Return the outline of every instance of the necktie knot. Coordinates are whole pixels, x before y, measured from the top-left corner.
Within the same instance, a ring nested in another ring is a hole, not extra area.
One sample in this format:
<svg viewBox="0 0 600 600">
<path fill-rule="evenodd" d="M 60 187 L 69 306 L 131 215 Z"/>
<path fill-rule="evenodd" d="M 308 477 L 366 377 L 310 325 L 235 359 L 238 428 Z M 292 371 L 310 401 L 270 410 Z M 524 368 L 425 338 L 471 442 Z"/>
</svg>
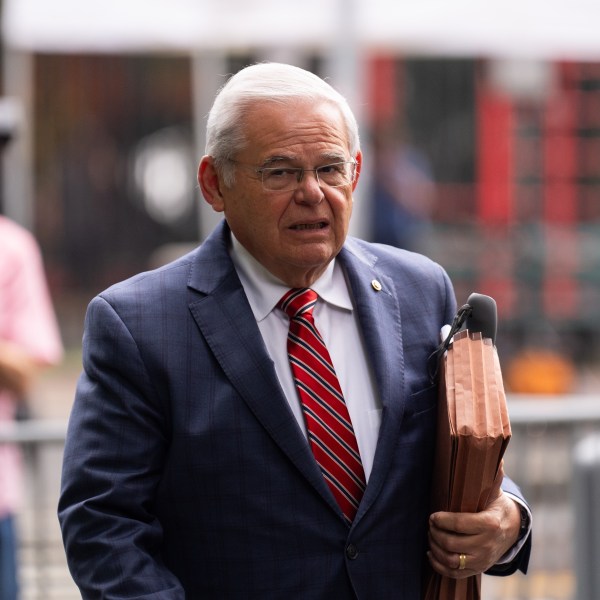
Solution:
<svg viewBox="0 0 600 600">
<path fill-rule="evenodd" d="M 287 314 L 290 319 L 296 318 L 302 315 L 311 314 L 317 299 L 317 294 L 311 288 L 296 288 L 288 290 L 276 305 Z"/>
</svg>

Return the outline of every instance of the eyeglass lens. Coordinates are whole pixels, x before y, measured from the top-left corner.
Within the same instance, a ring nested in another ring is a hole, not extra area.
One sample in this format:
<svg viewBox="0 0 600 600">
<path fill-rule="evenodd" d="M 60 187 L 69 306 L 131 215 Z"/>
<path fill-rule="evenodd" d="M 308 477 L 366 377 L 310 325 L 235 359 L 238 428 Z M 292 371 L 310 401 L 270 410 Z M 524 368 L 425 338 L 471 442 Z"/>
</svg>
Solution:
<svg viewBox="0 0 600 600">
<path fill-rule="evenodd" d="M 297 167 L 284 167 L 264 168 L 261 170 L 263 186 L 268 190 L 277 191 L 287 191 L 295 190 L 299 185 L 307 171 L 314 171 L 319 185 L 324 185 L 330 187 L 339 187 L 350 184 L 353 180 L 354 168 L 355 162 L 340 162 L 319 167 L 315 169 L 304 169 Z"/>
</svg>

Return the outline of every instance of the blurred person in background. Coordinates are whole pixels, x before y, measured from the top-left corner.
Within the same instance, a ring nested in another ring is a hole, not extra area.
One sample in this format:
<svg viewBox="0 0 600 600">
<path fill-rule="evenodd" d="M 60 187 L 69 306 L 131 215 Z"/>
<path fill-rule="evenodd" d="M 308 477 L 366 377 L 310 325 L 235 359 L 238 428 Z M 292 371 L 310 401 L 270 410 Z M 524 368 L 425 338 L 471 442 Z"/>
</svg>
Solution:
<svg viewBox="0 0 600 600">
<path fill-rule="evenodd" d="M 63 350 L 60 334 L 48 289 L 40 249 L 32 234 L 27 230 L 4 216 L 0 215 L 0 425 L 11 424 L 25 409 L 25 403 L 37 373 L 42 367 L 57 364 L 62 357 Z M 15 600 L 18 596 L 16 515 L 20 507 L 22 491 L 22 462 L 18 447 L 13 445 L 0 443 L 0 600 Z M 15 123 L 5 115 L 3 99 L 0 103 L 0 147 L 4 147 L 13 136 Z"/>
<path fill-rule="evenodd" d="M 269 63 L 250 66 L 233 76 L 218 94 L 208 117 L 207 153 L 201 160 L 197 177 L 206 201 L 225 218 L 197 249 L 168 265 L 113 286 L 90 301 L 84 330 L 83 367 L 68 427 L 58 512 L 70 570 L 84 598 L 229 599 L 420 600 L 422 571 L 428 558 L 437 571 L 458 579 L 486 570 L 503 575 L 527 568 L 530 546 L 529 513 L 518 489 L 508 478 L 487 508 L 478 514 L 429 513 L 438 388 L 429 379 L 428 357 L 438 346 L 441 326 L 451 321 L 457 308 L 451 283 L 442 268 L 423 256 L 346 236 L 362 162 L 356 121 L 344 98 L 318 76 L 293 66 Z"/>
<path fill-rule="evenodd" d="M 411 145 L 403 128 L 381 129 L 374 137 L 374 147 L 375 159 L 374 163 L 375 175 L 373 179 L 374 241 L 417 252 L 425 252 L 428 236 L 432 234 L 431 217 L 436 202 L 436 189 L 431 165 L 426 155 Z"/>
</svg>

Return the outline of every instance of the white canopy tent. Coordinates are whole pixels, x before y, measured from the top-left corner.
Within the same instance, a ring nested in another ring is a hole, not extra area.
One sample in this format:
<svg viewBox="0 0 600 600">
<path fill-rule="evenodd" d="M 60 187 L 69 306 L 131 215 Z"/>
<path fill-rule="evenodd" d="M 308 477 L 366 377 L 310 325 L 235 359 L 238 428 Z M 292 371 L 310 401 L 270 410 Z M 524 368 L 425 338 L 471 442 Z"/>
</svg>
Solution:
<svg viewBox="0 0 600 600">
<path fill-rule="evenodd" d="M 63 0 L 5 0 L 3 27 L 5 42 L 11 47 L 40 52 L 118 52 L 173 51 L 186 52 L 211 49 L 242 49 L 250 47 L 328 48 L 345 35 L 361 48 L 386 49 L 406 54 L 447 55 L 549 59 L 600 60 L 600 36 L 598 30 L 600 7 L 598 0 L 505 0 L 490 2 L 478 0 L 421 0 L 414 2 L 403 0 L 304 0 L 300 3 L 265 0 L 104 0 L 100 3 Z"/>
<path fill-rule="evenodd" d="M 196 98 L 195 107 L 198 123 L 206 113 L 224 69 L 222 59 L 225 52 L 252 50 L 269 58 L 309 51 L 320 51 L 331 60 L 328 71 L 334 83 L 348 98 L 355 108 L 361 106 L 361 59 L 367 51 L 386 51 L 405 55 L 485 57 L 494 59 L 565 60 L 600 61 L 600 0 L 504 0 L 489 2 L 478 0 L 305 0 L 300 3 L 269 0 L 103 0 L 100 4 L 78 0 L 4 0 L 2 27 L 6 58 L 4 68 L 6 93 L 20 96 L 27 103 L 31 96 L 30 56 L 35 53 L 184 53 L 193 57 Z M 22 222 L 32 223 L 26 198 L 31 197 L 27 134 L 24 130 L 23 141 L 7 156 L 13 176 L 5 182 L 5 202 Z M 202 214 L 201 235 L 213 228 L 214 216 L 210 211 Z M 353 219 L 353 233 L 362 234 L 357 224 L 366 224 L 364 216 Z M 203 148 L 202 127 L 197 127 L 197 146 Z"/>
</svg>

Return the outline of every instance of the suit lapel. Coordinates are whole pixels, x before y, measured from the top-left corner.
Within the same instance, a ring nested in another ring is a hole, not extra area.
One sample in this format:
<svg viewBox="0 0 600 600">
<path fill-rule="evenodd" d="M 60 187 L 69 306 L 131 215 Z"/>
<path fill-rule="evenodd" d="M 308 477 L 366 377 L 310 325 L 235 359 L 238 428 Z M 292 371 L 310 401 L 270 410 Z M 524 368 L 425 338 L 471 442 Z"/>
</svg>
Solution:
<svg viewBox="0 0 600 600">
<path fill-rule="evenodd" d="M 401 309 L 393 281 L 387 276 L 376 269 L 376 257 L 367 254 L 350 240 L 340 254 L 339 258 L 346 273 L 351 289 L 367 351 L 375 377 L 382 406 L 382 419 L 373 466 L 364 498 L 357 516 L 357 521 L 372 504 L 379 493 L 388 473 L 392 457 L 399 438 L 404 407 L 404 361 L 400 313 Z"/>
<path fill-rule="evenodd" d="M 273 363 L 266 350 L 259 330 L 227 249 L 228 228 L 222 223 L 198 250 L 188 286 L 199 293 L 190 304 L 190 310 L 202 334 L 227 377 L 266 431 L 303 475 L 335 510 L 339 511 L 292 413 L 277 378 Z M 371 476 L 355 524 L 376 499 L 387 476 L 393 454 L 399 438 L 404 406 L 404 362 L 399 303 L 392 280 L 376 269 L 376 257 L 367 254 L 350 239 L 338 257 L 350 285 L 360 325 L 382 403 L 382 421 Z"/>
<path fill-rule="evenodd" d="M 227 377 L 263 427 L 293 463 L 335 510 L 339 511 L 292 413 L 277 378 L 274 366 L 263 342 L 261 334 L 227 250 L 228 229 L 222 224 L 205 242 L 198 251 L 189 282 L 189 287 L 201 293 L 190 303 L 190 310 L 203 336 Z"/>
</svg>

